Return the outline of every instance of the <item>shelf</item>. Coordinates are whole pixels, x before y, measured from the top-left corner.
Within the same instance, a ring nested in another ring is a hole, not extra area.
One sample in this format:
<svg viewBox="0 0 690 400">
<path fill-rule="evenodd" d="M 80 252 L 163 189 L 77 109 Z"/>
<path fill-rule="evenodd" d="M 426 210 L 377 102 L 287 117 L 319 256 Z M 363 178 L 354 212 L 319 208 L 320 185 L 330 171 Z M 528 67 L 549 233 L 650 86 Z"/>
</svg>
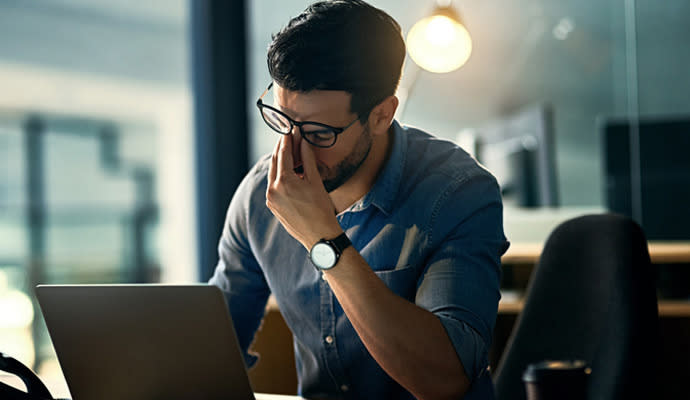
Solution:
<svg viewBox="0 0 690 400">
<path fill-rule="evenodd" d="M 652 262 L 656 264 L 690 263 L 690 242 L 649 242 L 649 250 Z"/>
<path fill-rule="evenodd" d="M 659 316 L 666 318 L 690 318 L 690 301 L 676 300 L 659 300 Z M 506 315 L 515 314 L 519 314 L 522 310 L 524 306 L 524 300 L 509 300 L 499 302 L 499 308 L 498 313 Z"/>
<path fill-rule="evenodd" d="M 659 316 L 662 317 L 690 318 L 690 300 L 659 300 Z M 519 314 L 522 310 L 524 306 L 524 299 L 517 299 L 511 295 L 505 295 L 503 300 L 499 301 L 499 306 L 498 313 L 506 315 L 515 314 Z M 273 312 L 279 312 L 279 308 L 273 296 L 270 296 L 266 309 Z"/>
<path fill-rule="evenodd" d="M 685 241 L 671 242 L 649 241 L 649 251 L 652 263 L 657 264 L 677 264 L 690 263 L 690 242 Z M 543 248 L 543 244 L 535 242 L 524 242 L 522 243 L 512 243 L 510 247 L 502 258 L 502 263 L 512 265 L 533 265 L 537 263 Z"/>
<path fill-rule="evenodd" d="M 690 301 L 674 300 L 660 300 L 659 303 L 659 315 L 663 317 L 671 317 L 690 318 Z"/>
</svg>

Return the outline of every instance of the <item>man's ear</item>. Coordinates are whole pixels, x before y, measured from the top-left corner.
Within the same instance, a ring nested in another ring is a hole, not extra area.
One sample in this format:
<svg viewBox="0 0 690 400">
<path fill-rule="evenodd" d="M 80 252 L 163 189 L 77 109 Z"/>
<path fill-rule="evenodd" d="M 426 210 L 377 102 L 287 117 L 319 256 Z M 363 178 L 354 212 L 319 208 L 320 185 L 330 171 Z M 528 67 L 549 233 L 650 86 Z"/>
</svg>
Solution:
<svg viewBox="0 0 690 400">
<path fill-rule="evenodd" d="M 369 116 L 368 121 L 370 128 L 370 132 L 375 135 L 380 134 L 385 134 L 390 127 L 399 103 L 398 99 L 394 94 L 385 99 L 373 108 Z"/>
</svg>

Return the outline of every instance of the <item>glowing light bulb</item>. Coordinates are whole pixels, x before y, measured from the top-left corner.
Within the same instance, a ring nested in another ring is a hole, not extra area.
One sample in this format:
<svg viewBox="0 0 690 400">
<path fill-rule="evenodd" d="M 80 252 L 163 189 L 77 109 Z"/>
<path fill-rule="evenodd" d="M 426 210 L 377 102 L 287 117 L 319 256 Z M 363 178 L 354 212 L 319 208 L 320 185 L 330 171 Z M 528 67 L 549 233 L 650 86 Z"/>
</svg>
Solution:
<svg viewBox="0 0 690 400">
<path fill-rule="evenodd" d="M 433 45 L 439 47 L 446 47 L 452 44 L 453 41 L 456 40 L 457 34 L 454 28 L 454 21 L 445 16 L 433 16 L 429 22 L 425 34 L 426 40 Z"/>
<path fill-rule="evenodd" d="M 472 50 L 472 42 L 469 32 L 460 22 L 445 15 L 436 14 L 418 21 L 410 30 L 407 37 L 407 44 L 409 53 L 414 62 L 426 70 L 437 73 L 444 73 L 452 71 L 464 65 L 470 57 Z"/>
</svg>

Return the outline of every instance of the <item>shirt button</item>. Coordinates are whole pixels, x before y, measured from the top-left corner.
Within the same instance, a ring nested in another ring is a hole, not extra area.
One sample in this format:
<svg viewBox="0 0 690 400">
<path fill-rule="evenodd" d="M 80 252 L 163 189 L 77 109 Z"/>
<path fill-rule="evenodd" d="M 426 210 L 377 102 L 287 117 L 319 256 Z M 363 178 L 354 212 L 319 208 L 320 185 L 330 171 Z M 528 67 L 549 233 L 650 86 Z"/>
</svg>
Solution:
<svg viewBox="0 0 690 400">
<path fill-rule="evenodd" d="M 486 374 L 490 374 L 490 366 L 485 367 L 487 368 L 481 369 L 480 369 L 477 375 L 478 377 L 482 377 Z"/>
<path fill-rule="evenodd" d="M 349 389 L 348 385 L 344 384 L 342 385 L 341 385 L 340 389 L 342 390 L 340 391 L 347 392 Z"/>
<path fill-rule="evenodd" d="M 325 337 L 325 342 L 328 344 L 332 344 L 334 342 L 334 338 L 330 335 Z"/>
<path fill-rule="evenodd" d="M 325 281 L 326 281 L 326 277 L 324 273 L 322 271 L 321 275 L 321 279 Z"/>
</svg>

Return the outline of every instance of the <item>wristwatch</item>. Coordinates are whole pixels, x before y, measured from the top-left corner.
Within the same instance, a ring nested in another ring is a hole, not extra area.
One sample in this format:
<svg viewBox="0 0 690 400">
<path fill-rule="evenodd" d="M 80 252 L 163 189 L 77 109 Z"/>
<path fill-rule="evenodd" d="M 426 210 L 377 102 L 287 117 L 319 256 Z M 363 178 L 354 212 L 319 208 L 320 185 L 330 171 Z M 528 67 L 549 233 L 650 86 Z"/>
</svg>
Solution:
<svg viewBox="0 0 690 400">
<path fill-rule="evenodd" d="M 312 248 L 309 253 L 310 259 L 317 269 L 326 270 L 333 268 L 337 263 L 343 251 L 352 244 L 344 231 L 343 233 L 334 239 L 330 240 L 324 239 L 319 240 Z"/>
</svg>

